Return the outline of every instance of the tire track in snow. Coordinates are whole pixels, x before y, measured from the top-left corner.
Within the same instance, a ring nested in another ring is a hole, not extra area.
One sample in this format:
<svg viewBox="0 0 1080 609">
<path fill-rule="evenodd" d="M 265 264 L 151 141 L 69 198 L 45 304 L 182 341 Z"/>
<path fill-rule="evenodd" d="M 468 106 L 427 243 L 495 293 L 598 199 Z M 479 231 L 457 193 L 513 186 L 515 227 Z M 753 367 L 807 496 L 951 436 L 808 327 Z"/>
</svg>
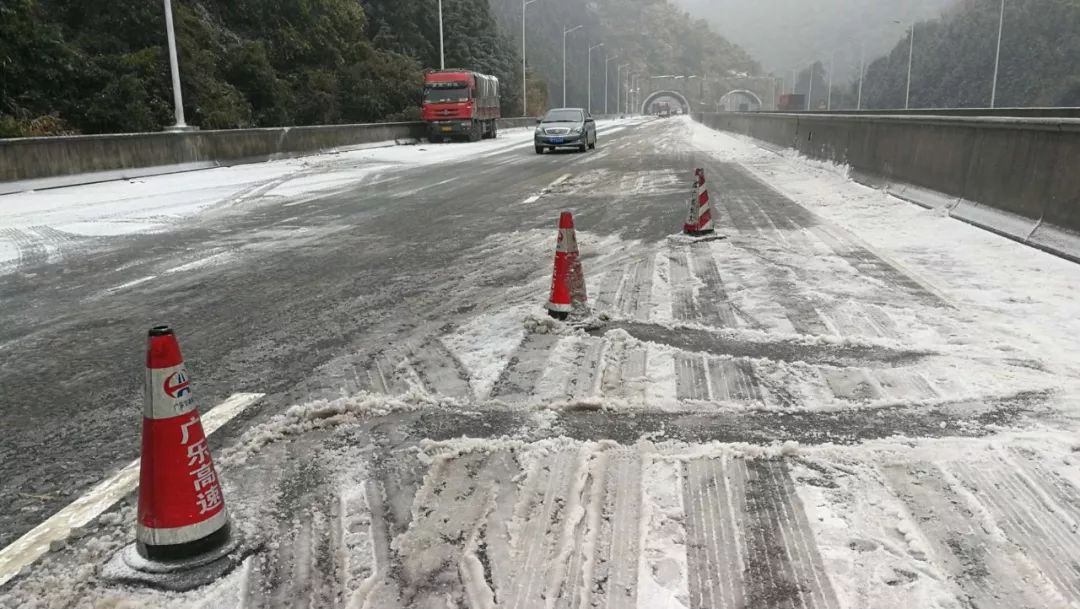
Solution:
<svg viewBox="0 0 1080 609">
<path fill-rule="evenodd" d="M 0 229 L 0 238 L 13 243 L 19 253 L 14 265 L 16 270 L 21 270 L 47 262 L 48 258 L 48 252 L 41 238 L 36 237 L 29 232 L 14 228 Z"/>
<path fill-rule="evenodd" d="M 1077 533 L 1077 525 L 1080 521 L 1080 512 L 1058 488 L 1044 484 L 1024 475 L 1014 463 L 999 462 L 979 467 L 961 463 L 950 464 L 950 470 L 993 515 L 996 522 L 1008 539 L 1021 548 L 1022 552 L 1033 560 L 1061 595 L 1073 603 L 1080 603 L 1080 537 Z"/>
<path fill-rule="evenodd" d="M 501 606 L 510 609 L 540 609 L 546 607 L 545 594 L 549 572 L 554 566 L 552 562 L 562 536 L 558 533 L 560 524 L 565 515 L 567 497 L 581 458 L 578 450 L 565 450 L 541 458 L 532 467 L 519 490 L 513 522 L 510 526 L 513 563 L 517 568 L 507 589 L 496 591 Z"/>
<path fill-rule="evenodd" d="M 690 602 L 692 609 L 740 609 L 745 606 L 747 580 L 754 581 L 751 566 L 743 561 L 745 512 L 737 508 L 731 509 L 732 501 L 741 506 L 744 481 L 739 471 L 729 472 L 720 459 L 707 459 L 688 460 L 683 466 L 683 487 L 686 516 Z"/>
<path fill-rule="evenodd" d="M 883 472 L 894 494 L 903 501 L 933 548 L 935 557 L 950 575 L 962 594 L 972 606 L 989 609 L 1012 609 L 1016 607 L 1050 606 L 1032 594 L 1035 587 L 1017 582 L 1016 574 L 1025 570 L 1010 557 L 1013 550 L 984 529 L 977 512 L 949 482 L 935 465 L 927 462 L 885 466 Z"/>
<path fill-rule="evenodd" d="M 610 609 L 634 609 L 637 605 L 639 558 L 642 549 L 640 545 L 641 493 L 642 475 L 640 458 L 634 450 L 622 448 L 611 452 L 605 479 L 606 500 L 604 518 L 610 525 L 610 552 L 603 560 L 607 574 L 605 591 L 606 607 Z"/>
</svg>

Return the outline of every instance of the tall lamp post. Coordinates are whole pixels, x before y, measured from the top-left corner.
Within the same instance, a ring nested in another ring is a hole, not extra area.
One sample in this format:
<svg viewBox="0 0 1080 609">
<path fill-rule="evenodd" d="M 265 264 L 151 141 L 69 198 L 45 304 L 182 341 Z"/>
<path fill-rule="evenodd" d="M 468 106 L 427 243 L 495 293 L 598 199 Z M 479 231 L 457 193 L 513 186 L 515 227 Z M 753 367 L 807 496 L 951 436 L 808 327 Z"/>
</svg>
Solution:
<svg viewBox="0 0 1080 609">
<path fill-rule="evenodd" d="M 910 109 L 910 95 L 912 74 L 913 56 L 915 29 L 915 23 L 913 20 L 910 24 L 909 60 L 908 62 L 907 79 L 905 99 L 905 109 Z M 898 20 L 893 20 L 893 23 L 902 24 L 904 23 Z"/>
<path fill-rule="evenodd" d="M 833 75 L 835 64 L 835 49 L 830 56 L 828 80 L 827 103 L 826 111 L 832 111 L 831 104 L 833 88 Z"/>
<path fill-rule="evenodd" d="M 179 71 L 171 0 L 164 0 L 164 6 L 168 46 L 173 91 L 175 123 L 169 130 L 181 131 L 188 129 L 185 120 Z"/>
<path fill-rule="evenodd" d="M 605 114 L 609 114 L 609 93 L 610 89 L 609 84 L 609 65 L 612 60 L 618 59 L 618 56 L 608 57 L 605 54 L 605 85 L 604 104 Z"/>
<path fill-rule="evenodd" d="M 604 43 L 602 43 L 590 47 L 588 51 L 588 103 L 587 105 L 590 115 L 592 111 L 592 61 L 591 57 L 594 50 L 604 47 Z"/>
<path fill-rule="evenodd" d="M 444 38 L 442 0 L 438 0 L 439 37 L 440 53 L 440 69 L 445 71 L 445 61 Z"/>
<path fill-rule="evenodd" d="M 858 93 L 857 110 L 861 110 L 862 108 L 863 87 L 865 76 L 865 42 L 860 40 L 860 68 L 858 88 Z"/>
<path fill-rule="evenodd" d="M 563 101 L 562 106 L 566 108 L 567 102 L 567 38 L 570 33 L 582 29 L 582 24 L 573 28 L 564 28 L 563 37 L 563 48 L 562 87 Z"/>
<path fill-rule="evenodd" d="M 996 108 L 996 92 L 998 80 L 1000 60 L 1005 9 L 1005 0 L 1001 0 L 1001 7 L 999 21 L 999 26 L 995 59 L 995 63 L 990 104 L 990 108 Z"/>
<path fill-rule="evenodd" d="M 617 66 L 617 111 L 621 114 L 625 113 L 624 106 L 624 98 L 625 94 L 622 73 L 624 69 L 631 65 L 628 63 Z"/>
<path fill-rule="evenodd" d="M 905 103 L 905 109 L 910 109 L 910 96 L 913 59 L 913 53 L 915 30 L 915 24 L 913 20 L 910 27 L 910 35 L 909 56 L 907 80 Z"/>
<path fill-rule="evenodd" d="M 523 0 L 522 5 L 522 96 L 522 101 L 523 109 L 522 116 L 528 116 L 527 95 L 527 74 L 526 51 L 526 8 L 539 0 Z"/>
</svg>

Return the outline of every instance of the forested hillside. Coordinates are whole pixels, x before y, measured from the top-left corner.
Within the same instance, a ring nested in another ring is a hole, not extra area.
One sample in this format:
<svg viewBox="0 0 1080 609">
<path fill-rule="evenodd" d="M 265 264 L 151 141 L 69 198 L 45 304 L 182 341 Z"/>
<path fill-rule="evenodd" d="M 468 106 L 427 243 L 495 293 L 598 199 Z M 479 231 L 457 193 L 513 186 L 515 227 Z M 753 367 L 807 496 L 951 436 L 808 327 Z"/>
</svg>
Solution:
<svg viewBox="0 0 1080 609">
<path fill-rule="evenodd" d="M 435 0 L 173 0 L 187 123 L 206 129 L 378 121 L 417 118 L 423 70 L 439 67 L 438 24 Z M 155 131 L 173 123 L 172 94 L 166 48 L 164 13 L 161 0 L 1 0 L 0 5 L 0 137 L 76 133 Z M 757 65 L 741 50 L 665 0 L 542 0 L 530 7 L 529 60 L 533 71 L 530 112 L 535 113 L 546 107 L 550 88 L 552 103 L 561 102 L 561 46 L 563 25 L 584 25 L 569 41 L 570 100 L 579 106 L 586 103 L 587 43 L 606 42 L 608 51 L 643 74 L 721 74 L 729 70 L 754 71 Z M 446 65 L 498 75 L 502 83 L 504 115 L 521 113 L 520 0 L 444 0 Z M 603 52 L 594 55 L 596 105 L 603 99 Z"/>
<path fill-rule="evenodd" d="M 552 104 L 562 104 L 562 34 L 565 27 L 585 26 L 568 37 L 568 74 L 567 101 L 569 105 L 585 106 L 588 98 L 588 71 L 587 48 L 603 42 L 606 47 L 593 52 L 593 110 L 603 111 L 605 54 L 620 57 L 611 67 L 609 102 L 613 111 L 616 94 L 615 64 L 632 64 L 628 69 L 647 75 L 722 75 L 729 71 L 754 72 L 760 70 L 754 60 L 743 50 L 712 31 L 705 21 L 694 18 L 668 0 L 596 0 L 592 2 L 577 0 L 541 0 L 528 7 L 527 57 L 530 71 L 547 83 Z M 515 32 L 520 46 L 521 0 L 491 0 L 504 31 Z"/>
<path fill-rule="evenodd" d="M 698 15 L 707 18 L 717 31 L 749 51 L 766 69 L 790 80 L 791 70 L 807 67 L 814 58 L 827 62 L 835 52 L 837 71 L 846 79 L 858 69 L 860 48 L 865 47 L 866 57 L 875 57 L 885 53 L 903 36 L 907 24 L 914 20 L 935 18 L 958 0 L 678 0 L 680 4 Z"/>
<path fill-rule="evenodd" d="M 417 116 L 423 68 L 438 68 L 436 17 L 433 2 L 412 0 L 221 0 L 173 0 L 187 121 L 204 129 L 390 120 Z M 81 0 L 4 0 L 0 5 L 0 136 L 44 134 L 155 131 L 173 122 L 162 2 L 155 0 L 110 0 L 104 3 Z M 447 64 L 479 68 L 509 79 L 513 76 L 513 46 L 498 34 L 486 0 L 446 0 Z"/>
<path fill-rule="evenodd" d="M 1080 106 L 1080 21 L 1080 0 L 1041 0 L 1037 2 L 1007 1 L 996 106 Z M 911 96 L 911 107 L 987 107 L 990 101 L 1000 6 L 999 0 L 965 0 L 941 19 L 916 24 Z M 910 39 L 905 37 L 892 52 L 869 65 L 864 90 L 864 106 L 871 108 L 896 108 L 904 105 Z"/>
</svg>

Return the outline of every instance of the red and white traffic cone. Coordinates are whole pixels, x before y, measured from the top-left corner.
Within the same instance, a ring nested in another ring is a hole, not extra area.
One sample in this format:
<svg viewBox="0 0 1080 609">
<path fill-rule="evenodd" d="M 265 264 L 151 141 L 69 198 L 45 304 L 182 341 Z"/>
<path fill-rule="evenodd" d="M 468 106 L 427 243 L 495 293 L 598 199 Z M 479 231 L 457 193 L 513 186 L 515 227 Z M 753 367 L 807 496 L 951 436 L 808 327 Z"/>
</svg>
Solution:
<svg viewBox="0 0 1080 609">
<path fill-rule="evenodd" d="M 587 305 L 587 293 L 583 269 L 580 261 L 572 213 L 562 212 L 559 223 L 559 231 L 554 263 L 554 271 L 550 297 L 546 307 L 552 317 L 561 320 L 567 319 L 571 313 L 583 311 Z"/>
<path fill-rule="evenodd" d="M 147 349 L 146 381 L 136 543 L 137 552 L 145 558 L 158 561 L 186 560 L 219 549 L 230 541 L 230 527 L 222 491 L 195 403 L 189 377 L 173 330 L 161 325 L 150 330 Z"/>
<path fill-rule="evenodd" d="M 684 225 L 684 233 L 690 236 L 696 237 L 714 234 L 714 229 L 712 213 L 712 207 L 703 169 L 699 168 L 695 171 L 694 183 L 687 221 Z"/>
</svg>

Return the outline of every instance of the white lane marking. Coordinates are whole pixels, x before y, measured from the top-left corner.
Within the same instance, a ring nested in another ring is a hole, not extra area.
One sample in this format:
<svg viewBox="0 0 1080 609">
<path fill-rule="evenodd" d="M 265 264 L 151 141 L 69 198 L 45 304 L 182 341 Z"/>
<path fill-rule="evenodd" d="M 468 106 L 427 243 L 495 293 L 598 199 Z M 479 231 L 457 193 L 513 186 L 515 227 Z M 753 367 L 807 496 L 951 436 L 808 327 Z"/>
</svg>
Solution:
<svg viewBox="0 0 1080 609">
<path fill-rule="evenodd" d="M 183 272 L 214 264 L 220 261 L 231 257 L 232 252 L 222 252 L 200 259 L 166 270 L 161 274 L 171 274 Z"/>
<path fill-rule="evenodd" d="M 155 275 L 151 275 L 116 286 L 107 289 L 106 293 L 113 293 L 128 289 L 153 280 L 158 277 Z"/>
<path fill-rule="evenodd" d="M 569 173 L 561 176 L 554 181 L 538 193 L 524 200 L 524 204 L 531 204 L 537 202 L 544 196 L 550 193 L 553 189 L 571 178 L 574 175 Z"/>
<path fill-rule="evenodd" d="M 137 459 L 30 531 L 7 547 L 0 551 L 0 587 L 49 551 L 53 543 L 67 539 L 73 530 L 87 525 L 138 486 L 140 460 Z M 205 434 L 209 436 L 247 408 L 264 397 L 263 393 L 239 393 L 232 396 L 202 417 Z"/>
</svg>

